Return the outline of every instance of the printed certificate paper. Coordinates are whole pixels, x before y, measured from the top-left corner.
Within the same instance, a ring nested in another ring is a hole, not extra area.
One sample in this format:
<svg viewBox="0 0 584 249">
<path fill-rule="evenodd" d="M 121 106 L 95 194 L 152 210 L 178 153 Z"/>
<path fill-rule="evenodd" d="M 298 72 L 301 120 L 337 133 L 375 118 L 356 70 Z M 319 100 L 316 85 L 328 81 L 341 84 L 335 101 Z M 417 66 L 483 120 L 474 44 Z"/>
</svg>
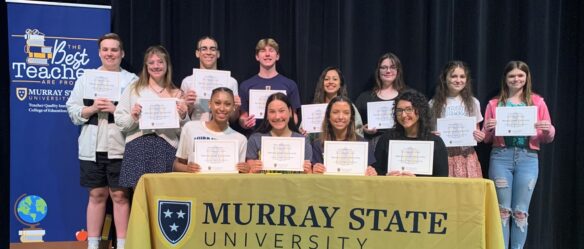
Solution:
<svg viewBox="0 0 584 249">
<path fill-rule="evenodd" d="M 194 140 L 194 161 L 201 166 L 201 173 L 238 173 L 236 166 L 238 159 L 238 142 L 235 140 Z"/>
<path fill-rule="evenodd" d="M 365 175 L 366 173 L 368 158 L 368 142 L 352 142 L 330 141 L 324 141 L 324 164 L 326 168 L 325 174 L 346 175 Z"/>
<path fill-rule="evenodd" d="M 162 129 L 179 128 L 179 116 L 177 110 L 176 104 L 177 100 L 176 98 L 167 98 L 147 99 L 141 98 L 137 101 L 142 107 L 142 109 L 139 121 L 139 129 Z"/>
<path fill-rule="evenodd" d="M 399 140 L 389 140 L 388 167 L 388 172 L 393 171 L 400 171 L 407 170 L 417 175 L 432 175 L 433 169 L 433 159 L 434 141 L 421 141 Z"/>
<path fill-rule="evenodd" d="M 536 135 L 535 125 L 537 118 L 537 106 L 530 106 L 526 107 L 496 107 L 496 119 L 495 136 L 532 136 Z"/>
<path fill-rule="evenodd" d="M 263 170 L 292 171 L 303 171 L 304 156 L 305 150 L 305 138 L 299 137 L 261 137 L 261 159 L 263 163 Z"/>
<path fill-rule="evenodd" d="M 393 111 L 394 101 L 380 101 L 376 102 L 367 102 L 367 108 L 368 128 L 370 129 L 374 128 L 379 129 L 385 129 L 392 128 L 394 124 L 393 115 Z"/>
<path fill-rule="evenodd" d="M 317 133 L 321 132 L 322 125 L 325 115 L 327 104 L 311 104 L 307 105 L 301 105 L 302 121 L 302 128 L 308 133 Z"/>
<path fill-rule="evenodd" d="M 447 147 L 470 146 L 475 146 L 478 144 L 474 138 L 473 133 L 476 127 L 476 117 L 456 117 L 454 118 L 441 118 L 437 119 L 437 129 L 440 133 L 440 136 L 444 142 Z"/>
<path fill-rule="evenodd" d="M 211 95 L 213 89 L 220 87 L 227 87 L 229 79 L 231 75 L 231 71 L 215 70 L 197 69 L 193 69 L 194 83 L 194 88 L 197 94 L 197 97 L 203 99 L 210 99 Z"/>
<path fill-rule="evenodd" d="M 85 80 L 83 98 L 85 99 L 89 99 L 106 98 L 112 101 L 118 101 L 120 97 L 121 93 L 121 87 L 119 82 L 120 78 L 120 72 L 113 72 L 97 70 L 85 70 L 84 76 Z"/>
<path fill-rule="evenodd" d="M 257 119 L 263 119 L 265 114 L 264 112 L 265 110 L 266 102 L 268 97 L 273 94 L 279 92 L 286 94 L 286 90 L 264 90 L 250 89 L 249 92 L 249 115 L 255 115 L 256 120 Z"/>
</svg>

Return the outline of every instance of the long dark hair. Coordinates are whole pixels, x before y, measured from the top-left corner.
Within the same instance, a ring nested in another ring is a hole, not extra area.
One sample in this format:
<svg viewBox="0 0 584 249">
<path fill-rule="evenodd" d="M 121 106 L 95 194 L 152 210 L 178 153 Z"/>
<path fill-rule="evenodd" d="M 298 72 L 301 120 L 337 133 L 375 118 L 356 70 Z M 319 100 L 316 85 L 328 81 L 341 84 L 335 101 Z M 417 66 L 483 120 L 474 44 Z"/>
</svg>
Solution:
<svg viewBox="0 0 584 249">
<path fill-rule="evenodd" d="M 313 104 L 316 104 L 325 103 L 326 93 L 324 90 L 324 80 L 328 72 L 333 70 L 336 71 L 339 76 L 340 86 L 339 90 L 337 92 L 337 96 L 342 96 L 347 97 L 348 95 L 345 84 L 343 75 L 341 71 L 338 67 L 329 66 L 323 70 L 316 85 L 315 93 L 313 101 Z"/>
<path fill-rule="evenodd" d="M 348 104 L 351 111 L 351 116 L 349 120 L 349 123 L 347 127 L 347 132 L 346 136 L 345 141 L 357 141 L 357 136 L 355 132 L 355 111 L 352 103 L 350 99 L 344 96 L 335 96 L 328 104 L 326 110 L 324 119 L 322 125 L 322 129 L 319 138 L 320 142 L 324 145 L 324 141 L 337 141 L 330 119 L 332 107 L 335 103 L 344 102 Z"/>
<path fill-rule="evenodd" d="M 384 54 L 379 58 L 375 72 L 375 85 L 371 94 L 374 95 L 381 90 L 383 86 L 383 82 L 381 80 L 379 71 L 382 63 L 386 58 L 392 61 L 397 70 L 396 73 L 396 77 L 393 83 L 392 82 L 392 87 L 398 92 L 402 91 L 407 87 L 403 78 L 403 71 L 401 62 L 399 58 L 394 54 L 390 52 Z"/>
<path fill-rule="evenodd" d="M 394 129 L 400 133 L 405 135 L 405 130 L 403 126 L 398 122 L 396 109 L 397 109 L 398 102 L 402 100 L 411 102 L 416 114 L 419 116 L 418 121 L 418 132 L 417 137 L 423 139 L 429 139 L 431 134 L 431 119 L 430 110 L 429 106 L 428 101 L 424 94 L 412 89 L 407 89 L 401 93 L 395 98 L 395 102 L 393 111 L 394 125 Z"/>
<path fill-rule="evenodd" d="M 294 113 L 292 110 L 292 106 L 289 100 L 285 94 L 279 92 L 273 94 L 268 97 L 266 102 L 264 114 L 264 118 L 262 122 L 258 128 L 257 128 L 256 132 L 263 133 L 267 133 L 271 131 L 272 127 L 268 119 L 267 121 L 268 107 L 269 105 L 272 101 L 279 100 L 285 103 L 289 110 L 291 115 L 288 122 L 288 127 L 291 131 L 296 132 L 298 133 L 298 129 L 294 121 Z"/>
<path fill-rule="evenodd" d="M 449 92 L 448 87 L 448 78 L 456 68 L 461 68 L 464 72 L 466 76 L 466 83 L 464 88 L 460 91 L 460 95 L 462 99 L 467 115 L 470 116 L 474 114 L 474 103 L 471 83 L 472 83 L 470 72 L 468 65 L 462 61 L 449 61 L 444 67 L 439 77 L 438 82 L 436 86 L 436 90 L 435 94 L 432 99 L 433 100 L 432 107 L 432 117 L 434 121 L 439 118 L 443 116 Z"/>
<path fill-rule="evenodd" d="M 522 71 L 526 74 L 526 82 L 523 88 L 522 96 L 521 97 L 523 102 L 528 106 L 533 104 L 531 99 L 532 91 L 532 86 L 531 75 L 529 67 L 525 62 L 521 61 L 509 61 L 505 67 L 501 83 L 501 88 L 500 93 L 498 97 L 499 98 L 499 102 L 505 105 L 506 101 L 509 97 L 509 88 L 506 81 L 506 77 L 508 73 L 514 69 L 518 69 Z"/>
</svg>

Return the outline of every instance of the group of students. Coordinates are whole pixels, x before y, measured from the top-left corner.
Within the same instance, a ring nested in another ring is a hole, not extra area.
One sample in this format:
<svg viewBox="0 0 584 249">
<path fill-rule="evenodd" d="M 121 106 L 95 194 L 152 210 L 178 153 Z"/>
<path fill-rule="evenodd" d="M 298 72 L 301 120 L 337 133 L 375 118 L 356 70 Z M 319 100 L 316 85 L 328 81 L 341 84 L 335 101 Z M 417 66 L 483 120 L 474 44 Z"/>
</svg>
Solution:
<svg viewBox="0 0 584 249">
<path fill-rule="evenodd" d="M 470 71 L 467 65 L 460 61 L 449 62 L 440 73 L 435 95 L 430 101 L 422 94 L 405 86 L 401 62 L 396 55 L 389 53 L 380 56 L 375 73 L 375 87 L 361 94 L 354 104 L 348 96 L 346 84 L 339 67 L 326 67 L 317 81 L 313 103 L 327 104 L 320 134 L 308 134 L 298 127 L 301 102 L 296 83 L 277 72 L 276 65 L 280 55 L 278 43 L 271 38 L 261 39 L 256 46 L 256 59 L 259 64 L 259 73 L 238 85 L 236 79 L 230 78 L 227 86 L 214 89 L 209 99 L 201 99 L 194 90 L 194 76 L 188 76 L 182 82 L 180 90 L 173 84 L 171 59 L 163 46 L 152 46 L 146 50 L 142 70 L 139 77 L 119 67 L 124 56 L 122 39 L 111 32 L 98 39 L 99 54 L 102 64 L 97 70 L 120 72 L 120 84 L 123 92 L 118 103 L 102 98 L 91 100 L 83 98 L 84 76 L 78 79 L 67 103 L 68 112 L 74 124 L 83 126 L 79 137 L 80 180 L 82 186 L 89 189 L 89 202 L 87 208 L 87 224 L 89 248 L 98 248 L 101 227 L 103 222 L 107 197 L 112 196 L 118 248 L 124 247 L 129 214 L 129 193 L 144 173 L 181 172 L 197 172 L 201 170 L 192 154 L 195 140 L 237 140 L 239 145 L 239 162 L 234 167 L 241 173 L 257 173 L 263 170 L 261 156 L 261 137 L 305 137 L 303 172 L 321 174 L 327 170 L 323 162 L 324 141 L 368 141 L 370 145 L 366 175 L 415 176 L 409 171 L 387 171 L 389 140 L 422 140 L 434 142 L 433 176 L 482 177 L 480 162 L 473 147 L 446 147 L 435 127 L 437 118 L 463 116 L 476 117 L 476 130 L 472 133 L 476 141 L 493 143 L 488 177 L 495 182 L 498 197 L 506 246 L 522 249 L 527 233 L 527 220 L 529 204 L 538 173 L 538 151 L 541 143 L 550 143 L 555 133 L 544 99 L 531 91 L 531 75 L 528 65 L 520 61 L 510 61 L 504 69 L 500 94 L 488 102 L 484 122 L 479 102 L 472 94 Z M 495 109 L 500 106 L 537 106 L 536 137 L 501 137 L 494 134 L 496 123 Z M 143 130 L 138 125 L 142 111 L 137 99 L 142 98 L 177 98 L 176 108 L 180 119 L 180 128 Z M 367 124 L 367 102 L 394 100 L 393 115 L 395 127 L 383 131 Z M 217 41 L 207 35 L 198 41 L 195 53 L 201 69 L 216 70 L 220 52 Z M 286 94 L 276 92 L 267 98 L 263 120 L 249 114 L 249 89 L 285 90 Z M 236 123 L 246 132 L 239 133 L 229 126 Z"/>
</svg>

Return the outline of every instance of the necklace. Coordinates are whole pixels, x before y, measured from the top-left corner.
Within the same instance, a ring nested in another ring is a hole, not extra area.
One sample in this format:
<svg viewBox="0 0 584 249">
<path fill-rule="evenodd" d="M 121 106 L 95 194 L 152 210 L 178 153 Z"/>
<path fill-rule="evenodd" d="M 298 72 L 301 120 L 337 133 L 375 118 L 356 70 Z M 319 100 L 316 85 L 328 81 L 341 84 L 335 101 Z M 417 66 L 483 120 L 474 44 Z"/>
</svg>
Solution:
<svg viewBox="0 0 584 249">
<path fill-rule="evenodd" d="M 165 88 L 161 88 L 160 90 L 157 90 L 152 87 L 153 86 L 149 84 L 149 87 L 154 91 L 159 94 L 163 92 Z"/>
</svg>

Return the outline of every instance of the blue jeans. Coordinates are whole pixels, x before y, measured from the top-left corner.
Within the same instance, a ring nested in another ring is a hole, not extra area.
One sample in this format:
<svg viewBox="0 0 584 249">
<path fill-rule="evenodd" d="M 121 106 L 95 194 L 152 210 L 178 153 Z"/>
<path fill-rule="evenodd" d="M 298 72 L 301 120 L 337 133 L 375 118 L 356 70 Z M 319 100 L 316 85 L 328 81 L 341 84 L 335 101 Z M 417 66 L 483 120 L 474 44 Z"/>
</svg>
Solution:
<svg viewBox="0 0 584 249">
<path fill-rule="evenodd" d="M 537 181 L 538 173 L 538 155 L 536 151 L 524 148 L 512 147 L 497 147 L 492 150 L 490 159 L 489 178 L 494 181 L 498 198 L 502 223 L 503 232 L 506 248 L 519 249 L 523 248 L 526 240 L 528 223 L 527 222 L 529 206 L 532 194 Z M 511 217 L 514 222 L 510 223 Z"/>
</svg>

